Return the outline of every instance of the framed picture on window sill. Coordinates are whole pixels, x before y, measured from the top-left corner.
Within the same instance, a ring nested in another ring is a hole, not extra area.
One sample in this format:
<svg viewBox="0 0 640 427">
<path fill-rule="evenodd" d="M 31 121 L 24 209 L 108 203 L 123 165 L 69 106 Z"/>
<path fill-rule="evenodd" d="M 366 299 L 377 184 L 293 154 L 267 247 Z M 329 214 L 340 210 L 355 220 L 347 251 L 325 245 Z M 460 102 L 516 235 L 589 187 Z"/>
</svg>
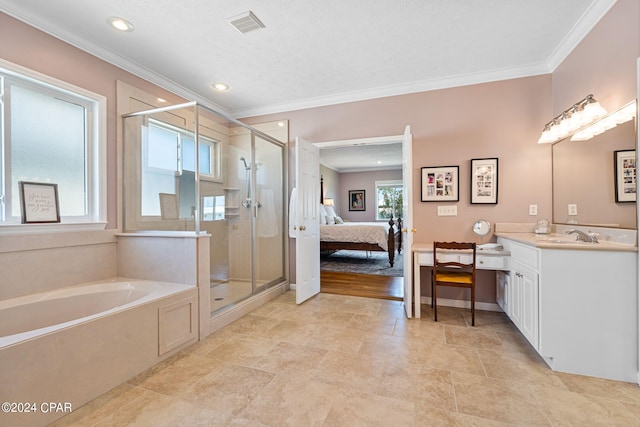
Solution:
<svg viewBox="0 0 640 427">
<path fill-rule="evenodd" d="M 19 181 L 20 196 L 22 212 L 22 224 L 37 223 L 61 223 L 59 209 L 57 184 Z"/>
</svg>

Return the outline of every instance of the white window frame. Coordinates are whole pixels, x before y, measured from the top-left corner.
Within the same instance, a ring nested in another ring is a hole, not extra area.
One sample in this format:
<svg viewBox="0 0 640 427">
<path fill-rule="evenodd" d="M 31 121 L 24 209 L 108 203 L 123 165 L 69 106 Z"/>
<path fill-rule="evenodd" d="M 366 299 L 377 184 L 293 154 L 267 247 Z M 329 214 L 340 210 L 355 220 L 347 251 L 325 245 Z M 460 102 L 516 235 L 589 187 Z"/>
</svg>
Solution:
<svg viewBox="0 0 640 427">
<path fill-rule="evenodd" d="M 63 231 L 101 230 L 105 228 L 107 223 L 107 172 L 106 168 L 107 150 L 107 124 L 106 111 L 107 101 L 106 97 L 10 62 L 0 58 L 0 70 L 12 79 L 21 80 L 32 88 L 39 88 L 44 93 L 58 92 L 87 102 L 92 106 L 87 111 L 87 152 L 86 156 L 87 204 L 88 214 L 82 217 L 62 217 L 60 223 L 35 224 L 23 224 L 12 222 L 0 222 L 0 234 L 16 234 Z M 3 166 L 3 174 L 0 178 L 0 194 L 6 195 L 10 189 L 9 175 L 5 169 L 6 156 L 4 134 L 0 138 L 0 160 Z M 4 101 L 0 110 L 2 116 L 0 120 L 4 120 Z M 6 208 L 3 202 L 2 210 Z"/>
<path fill-rule="evenodd" d="M 378 206 L 379 208 L 378 189 L 379 187 L 392 186 L 398 186 L 403 187 L 403 180 L 386 180 L 382 181 L 374 181 L 375 195 L 375 213 L 376 221 L 384 221 L 388 219 L 384 218 L 380 218 L 379 213 Z M 394 211 L 394 219 L 398 219 L 395 214 L 398 213 Z"/>
</svg>

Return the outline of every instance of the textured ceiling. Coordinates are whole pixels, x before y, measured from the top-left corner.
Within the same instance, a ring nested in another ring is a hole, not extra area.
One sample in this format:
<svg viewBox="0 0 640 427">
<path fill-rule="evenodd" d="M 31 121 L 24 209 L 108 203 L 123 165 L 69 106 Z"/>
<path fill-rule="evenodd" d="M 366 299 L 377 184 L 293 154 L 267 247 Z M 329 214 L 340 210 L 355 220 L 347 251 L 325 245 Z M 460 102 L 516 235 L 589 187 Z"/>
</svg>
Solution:
<svg viewBox="0 0 640 427">
<path fill-rule="evenodd" d="M 236 117 L 242 117 L 475 83 L 547 73 L 551 72 L 606 12 L 616 0 L 232 0 L 134 0 L 0 0 L 0 10 L 162 86 L 188 99 L 198 101 Z M 251 10 L 267 27 L 242 35 L 228 23 L 227 19 Z M 106 25 L 109 16 L 123 17 L 135 25 L 134 32 L 120 33 Z M 218 80 L 228 83 L 232 88 L 224 93 L 214 92 L 209 86 Z"/>
</svg>

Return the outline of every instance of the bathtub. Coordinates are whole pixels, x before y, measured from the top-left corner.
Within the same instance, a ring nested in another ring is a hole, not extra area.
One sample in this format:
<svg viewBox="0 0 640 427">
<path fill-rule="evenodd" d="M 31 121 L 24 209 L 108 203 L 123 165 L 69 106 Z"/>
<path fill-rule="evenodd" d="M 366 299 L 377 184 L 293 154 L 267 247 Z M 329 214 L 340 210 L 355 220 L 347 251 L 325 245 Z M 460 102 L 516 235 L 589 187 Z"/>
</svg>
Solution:
<svg viewBox="0 0 640 427">
<path fill-rule="evenodd" d="M 116 386 L 197 340 L 197 287 L 183 284 L 133 279 L 114 278 L 109 280 L 73 286 L 47 292 L 0 301 L 0 402 L 16 403 L 11 412 L 0 412 L 0 425 L 44 425 L 53 421 Z M 51 407 L 61 411 L 46 411 Z M 30 413 L 24 413 L 25 408 L 31 409 Z"/>
<path fill-rule="evenodd" d="M 16 343 L 65 328 L 122 310 L 192 288 L 183 284 L 125 279 L 109 279 L 111 280 L 91 283 L 0 301 L 0 349 Z"/>
</svg>

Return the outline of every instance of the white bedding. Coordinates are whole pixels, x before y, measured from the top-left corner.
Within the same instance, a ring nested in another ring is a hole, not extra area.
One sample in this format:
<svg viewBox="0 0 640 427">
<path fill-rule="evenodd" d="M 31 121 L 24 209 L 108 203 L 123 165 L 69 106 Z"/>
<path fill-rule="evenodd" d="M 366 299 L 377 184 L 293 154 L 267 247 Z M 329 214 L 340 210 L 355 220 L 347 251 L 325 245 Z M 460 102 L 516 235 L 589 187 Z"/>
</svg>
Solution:
<svg viewBox="0 0 640 427">
<path fill-rule="evenodd" d="M 377 244 L 386 251 L 388 250 L 387 238 L 388 234 L 389 224 L 385 222 L 346 222 L 342 224 L 328 225 L 320 225 L 320 241 L 333 242 L 370 243 Z"/>
</svg>

